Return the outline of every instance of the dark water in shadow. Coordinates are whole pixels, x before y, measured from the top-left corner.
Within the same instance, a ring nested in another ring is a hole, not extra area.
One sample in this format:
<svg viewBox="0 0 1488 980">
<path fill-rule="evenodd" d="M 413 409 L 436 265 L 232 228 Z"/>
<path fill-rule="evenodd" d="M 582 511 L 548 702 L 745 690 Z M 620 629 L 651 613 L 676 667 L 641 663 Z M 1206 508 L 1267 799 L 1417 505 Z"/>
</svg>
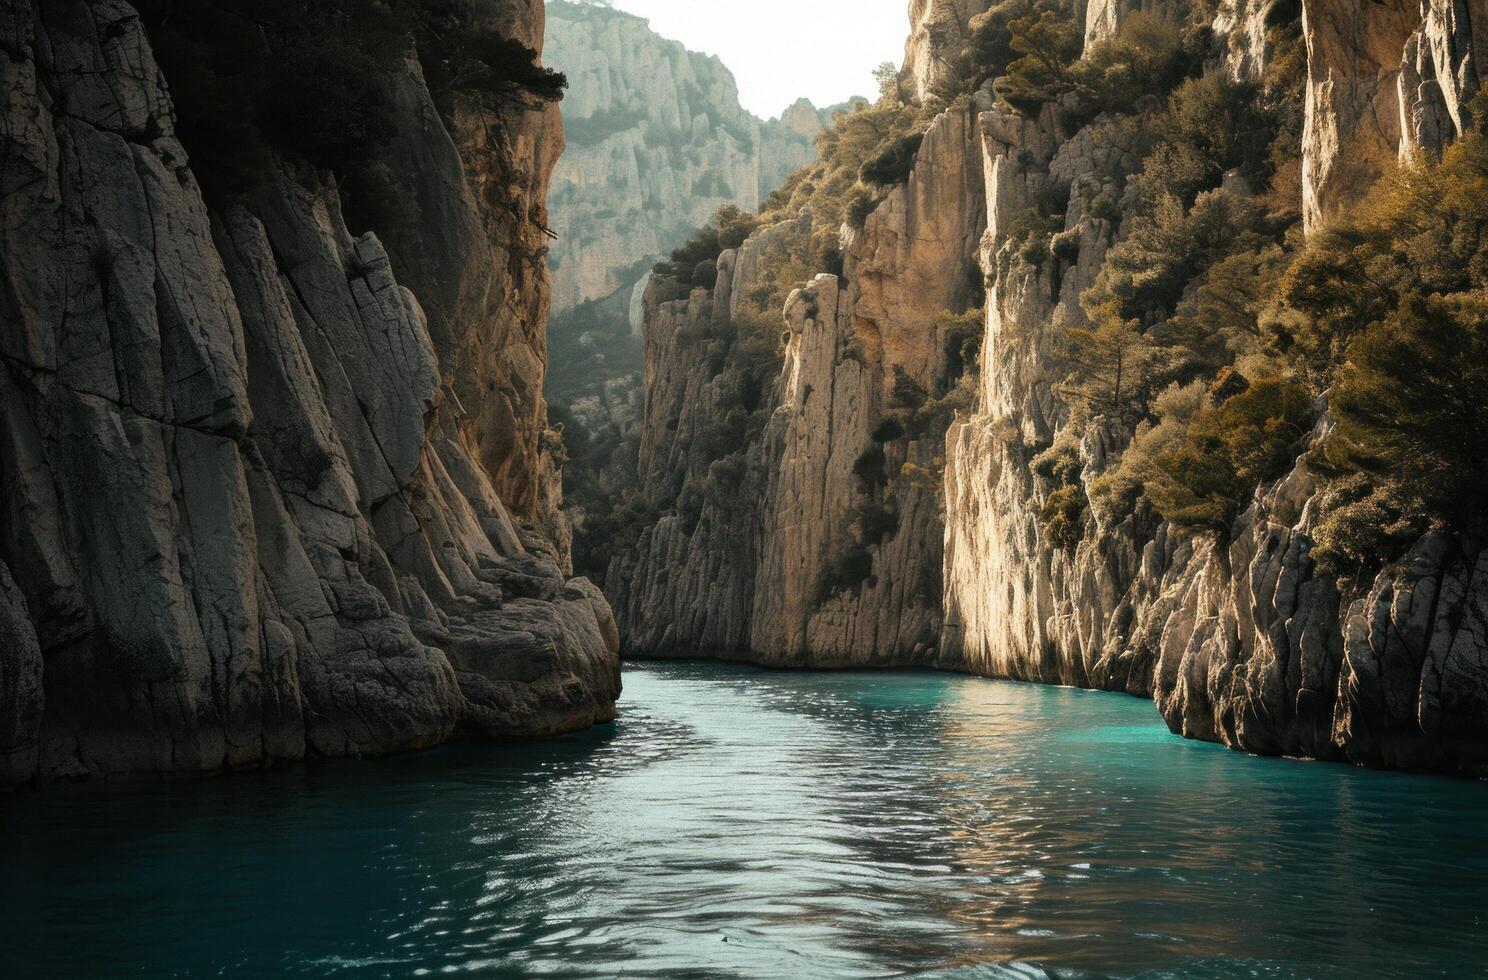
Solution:
<svg viewBox="0 0 1488 980">
<path fill-rule="evenodd" d="M 964 976 L 1349 977 L 1488 976 L 1488 784 L 1249 757 L 1169 736 L 1148 702 L 1110 695 L 933 674 L 771 673 L 730 666 L 673 665 L 629 669 L 621 721 L 575 737 L 514 747 L 471 745 L 370 763 L 339 762 L 187 785 L 72 788 L 0 799 L 0 976 L 237 975 L 887 976 L 911 973 Z"/>
</svg>

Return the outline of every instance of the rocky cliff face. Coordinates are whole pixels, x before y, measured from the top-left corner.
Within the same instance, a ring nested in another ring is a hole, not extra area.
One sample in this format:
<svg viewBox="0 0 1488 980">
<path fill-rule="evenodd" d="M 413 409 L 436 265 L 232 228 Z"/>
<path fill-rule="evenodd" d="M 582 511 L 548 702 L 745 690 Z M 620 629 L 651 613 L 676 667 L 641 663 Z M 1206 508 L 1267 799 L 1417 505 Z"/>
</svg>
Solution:
<svg viewBox="0 0 1488 980">
<path fill-rule="evenodd" d="M 1030 471 L 1028 445 L 1049 445 L 1070 429 L 1069 411 L 1050 382 L 1051 349 L 1060 327 L 1084 320 L 1077 298 L 1091 283 L 1119 229 L 1109 215 L 1091 214 L 1089 190 L 1119 189 L 1131 167 L 1095 122 L 1068 138 L 1056 107 L 1033 121 L 995 110 L 980 117 L 990 221 L 982 261 L 991 282 L 979 409 L 951 429 L 947 451 L 946 644 L 972 670 L 994 676 L 1107 688 L 1152 696 L 1173 731 L 1254 752 L 1345 759 L 1364 764 L 1481 773 L 1488 769 L 1487 657 L 1484 653 L 1482 557 L 1434 536 L 1350 597 L 1315 569 L 1309 554 L 1319 483 L 1303 460 L 1280 482 L 1260 487 L 1223 545 L 1211 537 L 1180 535 L 1143 508 L 1117 526 L 1100 526 L 1072 548 L 1049 539 L 1037 516 L 1053 488 Z M 1303 21 L 1309 58 L 1303 175 L 1306 218 L 1311 227 L 1348 207 L 1394 155 L 1434 147 L 1460 129 L 1462 100 L 1478 83 L 1471 57 L 1472 25 L 1486 22 L 1477 8 L 1352 8 L 1307 3 Z M 1016 257 L 1008 221 L 1041 187 L 1071 182 L 1064 234 L 1078 240 L 1075 260 L 1052 256 L 1035 265 Z M 1083 485 L 1089 487 L 1124 450 L 1128 432 L 1109 424 L 1084 428 L 1078 450 Z M 1230 38 L 1232 70 L 1259 73 L 1267 52 L 1243 36 Z M 1246 31 L 1246 12 L 1227 9 L 1218 24 Z"/>
<path fill-rule="evenodd" d="M 971 33 L 971 19 L 991 6 L 988 0 L 911 0 L 909 9 L 910 35 L 906 43 L 905 56 L 900 75 L 900 85 L 907 95 L 922 100 L 936 90 L 954 70 L 953 61 Z"/>
<path fill-rule="evenodd" d="M 6 90 L 0 164 L 0 354 L 0 643 L 0 785 L 70 777 L 207 772 L 306 757 L 373 754 L 434 745 L 464 728 L 504 736 L 566 731 L 611 716 L 618 686 L 614 621 L 596 588 L 562 574 L 563 557 L 542 525 L 554 512 L 540 439 L 547 279 L 542 244 L 542 195 L 561 140 L 555 109 L 457 98 L 448 121 L 434 108 L 415 59 L 379 78 L 393 109 L 393 135 L 372 162 L 395 181 L 370 231 L 351 233 L 333 179 L 278 154 L 247 193 L 208 204 L 177 133 L 170 92 L 135 10 L 119 0 L 0 3 L 0 72 Z M 540 43 L 542 5 L 515 0 L 490 7 L 486 15 L 532 47 Z"/>
<path fill-rule="evenodd" d="M 1377 179 L 1388 160 L 1422 150 L 1436 151 L 1463 130 L 1467 102 L 1479 87 L 1482 71 L 1477 54 L 1488 40 L 1488 9 L 1476 2 L 1358 3 L 1311 0 L 1303 5 L 1308 55 L 1306 154 L 1304 158 L 1304 213 L 1310 228 L 1335 215 Z"/>
<path fill-rule="evenodd" d="M 973 109 L 947 111 L 929 128 L 908 183 L 894 189 L 844 241 L 844 274 L 819 276 L 791 294 L 785 306 L 783 369 L 760 401 L 769 423 L 742 455 L 719 461 L 705 434 L 739 380 L 686 339 L 734 319 L 786 241 L 810 235 L 810 216 L 766 229 L 718 259 L 718 285 L 681 301 L 659 302 L 654 289 L 646 308 L 647 394 L 640 469 L 648 498 L 671 501 L 687 480 L 707 487 L 694 520 L 681 511 L 663 517 L 645 533 L 634 560 L 613 565 L 607 579 L 631 653 L 662 656 L 720 653 L 769 663 L 808 666 L 931 664 L 939 662 L 941 510 L 937 485 L 943 427 L 915 413 L 957 381 L 941 314 L 958 313 L 981 296 L 973 257 L 984 219 Z"/>
<path fill-rule="evenodd" d="M 564 105 L 567 148 L 554 173 L 549 218 L 558 237 L 552 248 L 555 309 L 560 311 L 631 288 L 649 267 L 700 228 L 722 204 L 732 204 L 751 211 L 794 170 L 814 158 L 813 138 L 822 128 L 825 116 L 804 99 L 785 110 L 781 118 L 763 121 L 740 107 L 735 79 L 718 58 L 697 53 L 654 33 L 643 18 L 587 3 L 555 2 L 548 7 L 546 60 L 569 76 L 570 89 Z"/>
<path fill-rule="evenodd" d="M 791 665 L 935 664 L 991 676 L 1110 689 L 1152 698 L 1173 731 L 1251 751 L 1473 773 L 1488 772 L 1485 555 L 1439 535 L 1423 538 L 1406 558 L 1346 594 L 1310 558 L 1321 484 L 1302 456 L 1282 480 L 1261 485 L 1226 537 L 1176 531 L 1141 501 L 1132 514 L 1088 526 L 1079 541 L 1055 540 L 1040 517 L 1056 487 L 1031 465 L 1040 448 L 1070 442 L 1083 489 L 1119 463 L 1133 435 L 1128 426 L 1099 418 L 1079 424 L 1057 385 L 1063 329 L 1087 323 L 1079 298 L 1094 284 L 1112 246 L 1129 233 L 1138 199 L 1130 181 L 1142 162 L 1119 117 L 1080 114 L 1064 99 L 1029 117 L 981 94 L 969 107 L 947 110 L 928 131 L 909 182 L 876 207 L 860 232 L 844 228 L 844 275 L 819 275 L 786 303 L 784 367 L 765 396 L 769 422 L 741 454 L 719 460 L 694 448 L 734 400 L 730 366 L 688 340 L 728 319 L 777 238 L 803 232 L 782 224 L 720 258 L 718 287 L 669 303 L 653 293 L 646 308 L 648 390 L 640 478 L 663 511 L 631 557 L 612 564 L 606 585 L 635 654 L 723 655 Z M 1472 42 L 1488 16 L 1478 6 L 1346 9 L 1305 3 L 1300 24 L 1307 54 L 1301 169 L 1281 173 L 1298 184 L 1308 228 L 1350 207 L 1390 158 L 1439 147 L 1464 127 L 1464 103 L 1479 83 Z M 879 426 L 907 423 L 893 392 L 943 388 L 946 369 L 930 311 L 974 300 L 964 260 L 977 243 L 988 296 L 975 405 L 952 424 L 944 445 L 944 497 L 920 496 L 902 475 L 938 470 L 939 451 L 908 427 L 900 434 Z M 1263 79 L 1276 58 L 1273 7 L 1239 2 L 1220 6 L 1214 47 L 1235 79 Z M 953 4 L 917 4 L 904 75 L 918 96 L 932 90 L 968 10 Z M 1047 249 L 1028 249 L 1027 215 L 1057 194 L 1064 219 Z M 1137 5 L 1084 6 L 1087 46 L 1111 37 Z M 944 527 L 943 579 L 926 572 L 924 557 L 939 555 Z M 1226 178 L 1226 193 L 1252 194 L 1242 181 Z M 684 486 L 709 488 L 689 507 Z M 942 604 L 941 624 L 924 612 Z"/>
</svg>

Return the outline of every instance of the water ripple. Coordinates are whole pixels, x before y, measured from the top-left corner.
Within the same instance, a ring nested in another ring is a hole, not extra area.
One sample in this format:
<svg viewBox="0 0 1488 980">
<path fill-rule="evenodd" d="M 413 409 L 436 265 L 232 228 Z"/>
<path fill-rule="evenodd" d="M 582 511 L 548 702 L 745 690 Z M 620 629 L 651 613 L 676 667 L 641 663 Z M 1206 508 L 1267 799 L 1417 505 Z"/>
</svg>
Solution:
<svg viewBox="0 0 1488 980">
<path fill-rule="evenodd" d="M 927 674 L 784 674 L 721 666 L 667 665 L 628 670 L 621 720 L 596 731 L 541 744 L 460 747 L 378 763 L 338 763 L 183 786 L 65 790 L 1 800 L 0 976 L 260 973 L 346 976 L 469 975 L 803 977 L 900 975 L 1015 978 L 1464 976 L 1488 974 L 1483 885 L 1488 868 L 1485 785 L 1246 757 L 1168 736 L 1147 703 L 1118 696 Z"/>
</svg>

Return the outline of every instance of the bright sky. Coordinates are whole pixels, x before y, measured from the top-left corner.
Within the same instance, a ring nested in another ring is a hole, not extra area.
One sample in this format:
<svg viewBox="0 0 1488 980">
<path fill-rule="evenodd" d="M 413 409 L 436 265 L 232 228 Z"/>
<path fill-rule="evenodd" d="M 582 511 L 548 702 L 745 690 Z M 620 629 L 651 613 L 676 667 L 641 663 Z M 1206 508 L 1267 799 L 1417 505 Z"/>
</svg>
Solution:
<svg viewBox="0 0 1488 980">
<path fill-rule="evenodd" d="M 696 51 L 717 55 L 737 77 L 743 106 L 763 118 L 776 117 L 798 97 L 807 96 L 818 108 L 845 101 L 855 95 L 877 97 L 871 70 L 885 60 L 900 65 L 908 31 L 908 0 L 615 0 L 614 7 L 648 19 L 653 30 Z"/>
</svg>

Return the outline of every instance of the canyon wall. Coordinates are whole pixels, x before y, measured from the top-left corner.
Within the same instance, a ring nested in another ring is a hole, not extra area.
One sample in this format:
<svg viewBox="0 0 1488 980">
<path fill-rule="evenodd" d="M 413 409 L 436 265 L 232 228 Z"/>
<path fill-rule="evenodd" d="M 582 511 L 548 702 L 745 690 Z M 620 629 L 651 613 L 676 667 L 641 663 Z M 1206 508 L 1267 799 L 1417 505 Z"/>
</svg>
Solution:
<svg viewBox="0 0 1488 980">
<path fill-rule="evenodd" d="M 589 3 L 555 2 L 548 6 L 546 60 L 570 79 L 564 108 L 567 148 L 554 171 L 549 214 L 557 238 L 551 247 L 555 310 L 560 311 L 634 287 L 648 268 L 704 225 L 721 204 L 732 204 L 751 211 L 791 173 L 814 157 L 813 139 L 831 116 L 803 99 L 784 110 L 780 118 L 763 121 L 741 107 L 734 75 L 715 57 L 694 52 L 653 32 L 644 18 Z"/>
<path fill-rule="evenodd" d="M 832 114 L 801 98 L 775 119 L 763 120 L 741 107 L 735 76 L 715 57 L 694 52 L 653 32 L 646 19 L 587 2 L 549 3 L 544 59 L 567 74 L 569 86 L 564 103 L 566 149 L 555 167 L 549 205 L 554 304 L 549 336 L 553 358 L 546 391 L 573 457 L 564 478 L 580 545 L 575 560 L 586 564 L 584 525 L 629 484 L 639 429 L 643 379 L 642 302 L 651 266 L 685 243 L 725 204 L 752 211 L 793 172 L 816 157 L 815 139 Z"/>
<path fill-rule="evenodd" d="M 1488 770 L 1488 556 L 1467 541 L 1432 534 L 1376 577 L 1346 590 L 1310 558 L 1323 485 L 1302 454 L 1282 479 L 1260 485 L 1226 536 L 1177 530 L 1141 499 L 1124 517 L 1087 522 L 1076 541 L 1054 540 L 1042 517 L 1057 484 L 1034 469 L 1034 456 L 1054 445 L 1069 445 L 1083 492 L 1119 463 L 1133 436 L 1131 425 L 1100 417 L 1078 421 L 1061 390 L 1061 334 L 1088 323 L 1080 301 L 1134 221 L 1141 155 L 1119 115 L 1084 113 L 1067 97 L 1025 114 L 983 91 L 939 115 L 919 148 L 910 179 L 842 234 L 843 274 L 815 276 L 785 303 L 783 368 L 760 399 L 768 420 L 726 456 L 704 436 L 738 405 L 734 362 L 706 344 L 760 277 L 774 238 L 803 234 L 810 215 L 765 230 L 719 261 L 717 287 L 674 300 L 656 283 L 645 307 L 647 396 L 640 462 L 641 491 L 661 508 L 632 553 L 614 561 L 605 580 L 632 655 L 717 656 L 796 666 L 927 664 L 1005 678 L 1109 689 L 1152 698 L 1174 732 L 1251 751 L 1480 774 Z M 1466 102 L 1480 83 L 1473 52 L 1488 15 L 1482 4 L 1354 5 L 1308 0 L 1294 26 L 1306 50 L 1300 165 L 1282 172 L 1308 231 L 1347 211 L 1393 159 L 1439 149 L 1466 126 Z M 986 317 L 974 403 L 950 424 L 942 451 L 908 426 L 894 390 L 944 391 L 948 367 L 932 311 L 977 302 L 969 250 L 986 280 Z M 1222 3 L 1210 47 L 1232 78 L 1266 84 L 1281 16 L 1268 4 Z M 917 2 L 900 90 L 927 98 L 980 5 Z M 1080 5 L 1087 48 L 1110 38 L 1133 9 L 1168 10 L 1154 5 Z M 1063 219 L 1044 250 L 1028 248 L 1027 215 L 1057 193 Z M 914 478 L 944 465 L 943 492 L 923 494 Z M 1259 193 L 1229 174 L 1218 191 L 1243 199 Z M 1328 433 L 1326 411 L 1307 444 Z M 940 576 L 925 565 L 944 556 Z"/>
<path fill-rule="evenodd" d="M 817 275 L 785 304 L 783 368 L 749 410 L 767 418 L 760 437 L 724 459 L 706 433 L 740 400 L 733 391 L 742 380 L 694 338 L 728 326 L 786 242 L 810 235 L 810 215 L 764 229 L 719 259 L 717 285 L 665 302 L 655 282 L 646 306 L 646 402 L 640 452 L 641 496 L 664 502 L 685 498 L 687 484 L 704 488 L 695 518 L 677 511 L 646 530 L 634 557 L 613 564 L 606 579 L 631 654 L 653 656 L 720 655 L 799 666 L 938 664 L 942 519 L 938 484 L 944 426 L 915 418 L 916 409 L 957 381 L 941 314 L 958 313 L 981 298 L 974 252 L 985 221 L 973 107 L 941 114 L 926 133 L 913 173 L 843 238 L 843 273 Z"/>
<path fill-rule="evenodd" d="M 556 107 L 534 99 L 454 96 L 447 116 L 437 111 L 412 53 L 375 80 L 392 123 L 364 170 L 388 181 L 349 221 L 334 177 L 275 151 L 239 194 L 206 197 L 177 130 L 170 89 L 137 12 L 121 0 L 3 0 L 0 12 L 0 74 L 6 91 L 0 162 L 0 443 L 0 785 L 65 778 L 202 773 L 317 756 L 367 755 L 431 746 L 467 729 L 501 737 L 556 733 L 612 717 L 619 686 L 615 624 L 597 588 L 565 576 L 542 402 L 548 293 L 543 198 L 562 141 Z M 530 0 L 494 0 L 481 10 L 486 23 L 532 49 L 541 47 L 542 4 Z"/>
<path fill-rule="evenodd" d="M 1074 429 L 1050 368 L 1058 330 L 1085 321 L 1078 301 L 1119 232 L 1121 218 L 1093 213 L 1089 203 L 1103 187 L 1119 196 L 1130 167 L 1098 120 L 1068 137 L 1057 106 L 1034 120 L 998 110 L 981 116 L 990 221 L 982 258 L 990 283 L 979 409 L 951 429 L 947 449 L 946 644 L 974 673 L 1150 694 L 1173 731 L 1258 753 L 1344 759 L 1370 765 L 1481 773 L 1488 770 L 1488 657 L 1483 612 L 1488 609 L 1487 555 L 1434 535 L 1350 596 L 1313 566 L 1310 531 L 1317 516 L 1320 483 L 1303 457 L 1281 481 L 1259 487 L 1227 538 L 1180 534 L 1143 506 L 1115 526 L 1098 525 L 1073 547 L 1051 541 L 1038 516 L 1054 487 L 1029 469 L 1030 446 L 1047 446 L 1078 431 L 1079 481 L 1087 488 L 1118 459 L 1131 433 L 1108 421 Z M 1308 61 L 1302 170 L 1304 214 L 1310 229 L 1347 209 L 1395 156 L 1437 147 L 1461 130 L 1463 103 L 1479 83 L 1471 59 L 1473 25 L 1488 24 L 1482 5 L 1342 5 L 1309 1 L 1302 10 Z M 1079 241 L 1074 259 L 1052 255 L 1030 264 L 1006 234 L 1010 218 L 1043 188 L 1066 181 L 1071 189 L 1063 234 Z M 1267 57 L 1251 33 L 1230 40 L 1232 71 L 1259 77 Z M 1227 10 L 1219 24 L 1245 27 L 1244 11 Z"/>
</svg>

